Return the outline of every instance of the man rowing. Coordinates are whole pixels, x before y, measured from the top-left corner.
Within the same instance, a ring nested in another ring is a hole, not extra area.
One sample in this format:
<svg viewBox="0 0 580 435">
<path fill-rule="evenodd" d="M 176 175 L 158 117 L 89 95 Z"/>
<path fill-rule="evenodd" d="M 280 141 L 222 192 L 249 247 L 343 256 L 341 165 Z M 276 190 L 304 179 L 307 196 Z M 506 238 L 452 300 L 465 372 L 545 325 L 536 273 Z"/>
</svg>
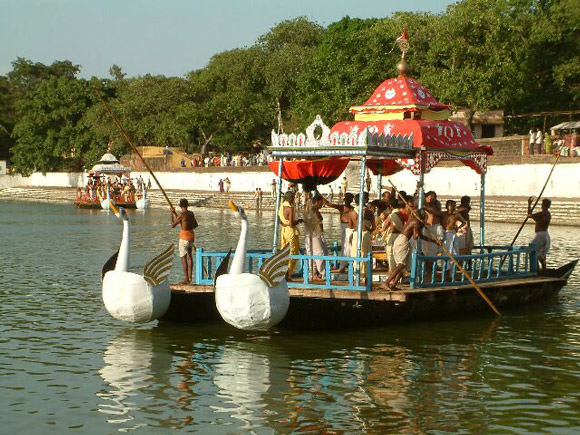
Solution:
<svg viewBox="0 0 580 435">
<path fill-rule="evenodd" d="M 537 251 L 538 261 L 540 264 L 540 274 L 544 274 L 546 269 L 546 260 L 547 254 L 551 246 L 551 239 L 548 230 L 551 220 L 551 214 L 549 211 L 551 204 L 551 200 L 546 198 L 542 200 L 542 210 L 536 213 L 532 213 L 532 202 L 534 198 L 530 197 L 528 200 L 528 214 L 527 216 L 535 221 L 535 236 L 531 243 L 537 244 Z"/>
<path fill-rule="evenodd" d="M 181 227 L 179 234 L 179 253 L 185 277 L 185 279 L 179 284 L 187 284 L 191 282 L 192 278 L 193 263 L 192 252 L 194 245 L 195 238 L 194 229 L 198 227 L 198 225 L 194 213 L 188 210 L 188 199 L 182 198 L 179 203 L 181 210 L 181 214 L 177 215 L 175 209 L 171 206 L 172 220 L 171 225 L 174 229 L 179 223 Z"/>
</svg>

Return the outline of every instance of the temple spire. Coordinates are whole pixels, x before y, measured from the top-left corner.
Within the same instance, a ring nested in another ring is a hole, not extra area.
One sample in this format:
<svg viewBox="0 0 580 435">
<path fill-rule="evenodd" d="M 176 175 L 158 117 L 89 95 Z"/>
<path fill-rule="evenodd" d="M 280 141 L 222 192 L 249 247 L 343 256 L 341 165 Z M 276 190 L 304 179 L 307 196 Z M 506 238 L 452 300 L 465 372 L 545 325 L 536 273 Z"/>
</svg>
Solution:
<svg viewBox="0 0 580 435">
<path fill-rule="evenodd" d="M 397 65 L 397 70 L 400 76 L 406 76 L 408 69 L 408 65 L 405 59 L 406 53 L 409 49 L 410 46 L 407 37 L 407 31 L 405 28 L 402 34 L 399 38 L 397 38 L 395 42 L 398 44 L 402 54 L 400 60 Z"/>
</svg>

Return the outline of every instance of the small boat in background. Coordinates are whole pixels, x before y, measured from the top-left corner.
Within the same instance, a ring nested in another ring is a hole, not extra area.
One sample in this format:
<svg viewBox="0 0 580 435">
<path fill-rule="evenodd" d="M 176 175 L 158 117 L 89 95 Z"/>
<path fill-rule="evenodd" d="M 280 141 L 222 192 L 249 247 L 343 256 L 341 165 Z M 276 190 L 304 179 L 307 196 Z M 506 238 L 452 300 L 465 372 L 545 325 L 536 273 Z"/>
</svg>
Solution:
<svg viewBox="0 0 580 435">
<path fill-rule="evenodd" d="M 137 194 L 136 189 L 130 178 L 131 169 L 120 164 L 116 157 L 110 153 L 105 153 L 100 160 L 87 174 L 87 182 L 84 188 L 78 187 L 75 204 L 78 208 L 91 209 L 102 209 L 109 210 L 111 201 L 119 207 L 123 207 L 127 209 L 133 209 L 137 208 Z"/>
</svg>

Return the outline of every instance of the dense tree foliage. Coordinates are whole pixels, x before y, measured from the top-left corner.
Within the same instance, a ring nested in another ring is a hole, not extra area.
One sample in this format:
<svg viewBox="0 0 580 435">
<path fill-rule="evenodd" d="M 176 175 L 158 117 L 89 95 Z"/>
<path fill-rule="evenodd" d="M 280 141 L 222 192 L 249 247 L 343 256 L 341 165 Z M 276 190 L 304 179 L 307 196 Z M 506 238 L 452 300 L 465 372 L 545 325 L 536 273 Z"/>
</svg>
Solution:
<svg viewBox="0 0 580 435">
<path fill-rule="evenodd" d="M 412 75 L 422 81 L 441 102 L 472 110 L 503 109 L 507 114 L 578 109 L 580 104 L 580 2 L 576 0 L 465 0 L 452 5 L 443 13 L 397 13 L 383 19 L 357 19 L 346 17 L 325 28 L 305 18 L 284 21 L 259 38 L 253 46 L 223 52 L 215 55 L 204 68 L 190 72 L 182 78 L 147 75 L 128 79 L 119 65 L 110 68 L 111 78 L 85 80 L 77 78 L 80 67 L 66 60 L 47 65 L 19 58 L 14 61 L 12 71 L 0 79 L 0 157 L 6 157 L 10 148 L 14 169 L 24 172 L 75 169 L 92 166 L 107 148 L 118 154 L 128 147 L 96 96 L 95 87 L 100 90 L 137 144 L 181 147 L 190 153 L 218 149 L 231 151 L 249 149 L 267 144 L 271 129 L 290 131 L 304 128 L 319 113 L 328 124 L 349 118 L 348 107 L 363 103 L 381 81 L 393 76 L 400 53 L 393 45 L 403 28 L 407 28 L 411 45 L 408 55 Z M 527 129 L 536 119 L 524 118 L 510 128 Z"/>
</svg>

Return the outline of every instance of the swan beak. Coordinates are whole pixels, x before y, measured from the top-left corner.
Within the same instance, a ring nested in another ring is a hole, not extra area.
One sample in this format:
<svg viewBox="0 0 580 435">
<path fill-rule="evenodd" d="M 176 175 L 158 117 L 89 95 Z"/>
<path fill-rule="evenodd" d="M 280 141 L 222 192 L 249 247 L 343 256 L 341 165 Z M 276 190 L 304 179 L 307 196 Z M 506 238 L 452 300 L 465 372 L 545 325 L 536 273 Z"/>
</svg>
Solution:
<svg viewBox="0 0 580 435">
<path fill-rule="evenodd" d="M 228 203 L 229 206 L 234 213 L 238 213 L 239 210 L 235 203 L 233 201 L 229 200 Z"/>
<path fill-rule="evenodd" d="M 117 215 L 119 214 L 119 209 L 117 209 L 117 208 L 113 203 L 113 202 L 109 200 L 110 206 L 114 213 Z"/>
</svg>

